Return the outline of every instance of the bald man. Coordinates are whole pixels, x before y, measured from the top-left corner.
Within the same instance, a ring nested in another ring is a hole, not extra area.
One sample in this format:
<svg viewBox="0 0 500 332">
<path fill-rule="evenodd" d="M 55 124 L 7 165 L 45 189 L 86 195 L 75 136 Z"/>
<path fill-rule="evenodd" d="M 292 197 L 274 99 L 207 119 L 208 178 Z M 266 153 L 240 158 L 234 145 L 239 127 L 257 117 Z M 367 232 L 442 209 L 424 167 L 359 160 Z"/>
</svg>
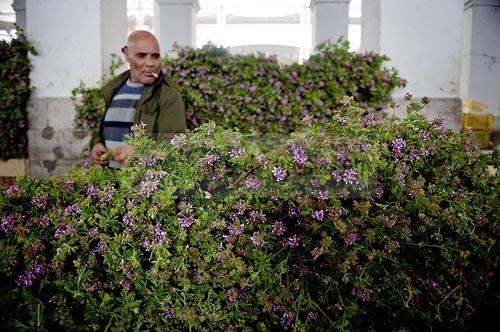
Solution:
<svg viewBox="0 0 500 332">
<path fill-rule="evenodd" d="M 90 158 L 100 165 L 105 165 L 109 163 L 109 167 L 118 168 L 122 167 L 124 161 L 133 155 L 133 150 L 131 146 L 123 143 L 125 134 L 130 133 L 132 125 L 142 123 L 146 124 L 145 130 L 153 139 L 161 140 L 171 137 L 176 133 L 186 130 L 185 109 L 184 104 L 181 96 L 171 79 L 161 69 L 161 61 L 159 43 L 154 35 L 146 31 L 135 31 L 129 35 L 126 46 L 122 47 L 122 52 L 129 65 L 130 69 L 119 75 L 104 86 L 102 90 L 106 106 L 106 113 L 100 121 L 99 132 L 91 138 Z"/>
</svg>

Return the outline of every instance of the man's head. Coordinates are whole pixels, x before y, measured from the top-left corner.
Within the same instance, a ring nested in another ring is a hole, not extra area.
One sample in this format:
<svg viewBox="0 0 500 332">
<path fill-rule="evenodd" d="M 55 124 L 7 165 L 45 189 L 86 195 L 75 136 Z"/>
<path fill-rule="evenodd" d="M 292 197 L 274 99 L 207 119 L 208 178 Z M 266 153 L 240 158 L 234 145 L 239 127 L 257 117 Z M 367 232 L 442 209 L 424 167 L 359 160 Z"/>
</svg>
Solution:
<svg viewBox="0 0 500 332">
<path fill-rule="evenodd" d="M 127 41 L 127 45 L 121 50 L 130 66 L 131 76 L 131 81 L 136 83 L 151 84 L 155 81 L 156 77 L 152 74 L 158 74 L 160 71 L 161 63 L 159 43 L 154 35 L 147 31 L 135 31 L 130 34 Z"/>
</svg>

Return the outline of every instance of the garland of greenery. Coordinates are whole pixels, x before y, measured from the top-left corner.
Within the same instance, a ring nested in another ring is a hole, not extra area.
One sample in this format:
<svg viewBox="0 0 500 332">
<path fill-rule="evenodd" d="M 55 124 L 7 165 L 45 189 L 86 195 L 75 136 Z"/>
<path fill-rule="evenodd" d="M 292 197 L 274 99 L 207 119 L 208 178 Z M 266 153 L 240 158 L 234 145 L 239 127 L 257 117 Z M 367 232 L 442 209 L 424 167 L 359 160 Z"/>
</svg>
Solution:
<svg viewBox="0 0 500 332">
<path fill-rule="evenodd" d="M 29 75 L 31 68 L 29 53 L 36 55 L 36 51 L 27 39 L 23 33 L 18 30 L 17 38 L 15 38 L 10 41 L 0 40 L 0 71 L 2 79 L 0 81 L 0 122 L 2 126 L 0 133 L 0 159 L 5 160 L 13 158 L 26 158 L 28 154 L 28 146 L 27 131 L 28 127 L 27 114 L 27 105 L 30 97 L 31 91 Z"/>
</svg>

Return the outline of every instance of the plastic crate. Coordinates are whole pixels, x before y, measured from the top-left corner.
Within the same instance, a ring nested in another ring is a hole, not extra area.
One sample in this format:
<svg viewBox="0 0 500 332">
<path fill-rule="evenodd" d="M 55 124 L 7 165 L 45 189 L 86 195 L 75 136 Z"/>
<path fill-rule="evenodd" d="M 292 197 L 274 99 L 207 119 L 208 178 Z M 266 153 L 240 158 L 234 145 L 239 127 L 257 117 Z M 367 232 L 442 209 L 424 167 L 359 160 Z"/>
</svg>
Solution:
<svg viewBox="0 0 500 332">
<path fill-rule="evenodd" d="M 472 128 L 473 129 L 489 130 L 493 128 L 493 116 L 491 113 L 483 114 L 466 113 L 462 113 L 461 122 L 462 129 Z"/>
</svg>

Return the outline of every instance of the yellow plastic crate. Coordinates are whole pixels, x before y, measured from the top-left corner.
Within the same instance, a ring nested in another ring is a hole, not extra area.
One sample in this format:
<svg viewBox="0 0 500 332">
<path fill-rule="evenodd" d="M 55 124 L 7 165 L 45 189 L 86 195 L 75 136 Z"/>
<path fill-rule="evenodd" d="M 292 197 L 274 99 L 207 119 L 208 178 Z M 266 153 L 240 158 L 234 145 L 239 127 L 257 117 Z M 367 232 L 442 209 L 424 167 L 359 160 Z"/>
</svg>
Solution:
<svg viewBox="0 0 500 332">
<path fill-rule="evenodd" d="M 493 117 L 492 113 L 482 114 L 462 113 L 461 122 L 461 126 L 463 130 L 469 128 L 475 129 L 488 130 L 493 128 Z"/>
</svg>

